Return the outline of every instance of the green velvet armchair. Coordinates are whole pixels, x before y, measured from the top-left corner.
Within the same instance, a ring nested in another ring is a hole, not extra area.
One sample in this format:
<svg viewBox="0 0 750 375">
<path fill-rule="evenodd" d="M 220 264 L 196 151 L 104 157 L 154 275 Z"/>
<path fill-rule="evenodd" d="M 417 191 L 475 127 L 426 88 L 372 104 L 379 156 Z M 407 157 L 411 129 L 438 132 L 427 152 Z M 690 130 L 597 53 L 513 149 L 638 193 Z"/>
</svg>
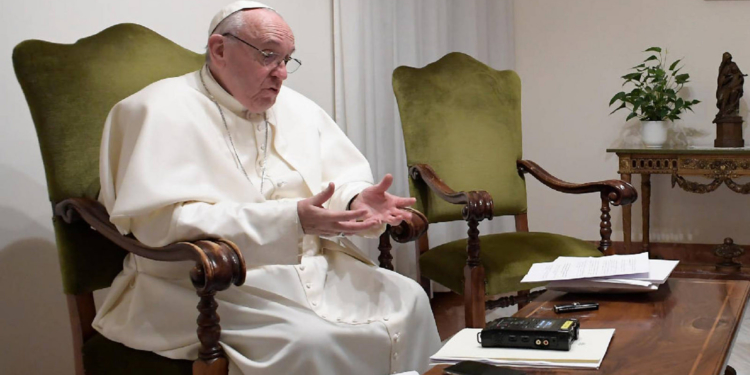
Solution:
<svg viewBox="0 0 750 375">
<path fill-rule="evenodd" d="M 424 285 L 431 279 L 464 296 L 466 327 L 484 327 L 485 308 L 503 307 L 528 300 L 538 294 L 527 291 L 542 284 L 521 284 L 521 280 L 533 263 L 553 261 L 559 256 L 598 256 L 611 250 L 610 205 L 629 205 L 637 199 L 636 190 L 627 182 L 616 180 L 579 184 L 568 183 L 555 178 L 532 161 L 522 160 L 521 81 L 516 72 L 495 70 L 467 55 L 460 53 L 451 53 L 424 68 L 398 67 L 393 74 L 393 86 L 400 113 L 410 176 L 410 194 L 417 199 L 416 209 L 424 213 L 430 223 L 464 220 L 468 223 L 468 238 L 429 249 L 427 235 L 418 240 L 419 269 Z M 572 194 L 599 193 L 601 200 L 600 242 L 598 248 L 592 243 L 562 235 L 528 232 L 526 184 L 524 176 L 526 172 L 554 190 Z M 515 215 L 516 232 L 480 236 L 477 227 L 480 221 L 503 215 Z M 504 297 L 494 301 L 487 297 L 519 291 L 519 296 Z"/>
<path fill-rule="evenodd" d="M 108 113 L 116 103 L 151 83 L 164 78 L 182 75 L 200 69 L 205 56 L 187 50 L 144 27 L 133 24 L 119 24 L 70 45 L 57 44 L 36 40 L 24 41 L 15 47 L 12 58 L 16 75 L 25 95 L 36 129 L 45 168 L 49 197 L 52 204 L 54 229 L 73 334 L 76 374 L 85 374 L 228 374 L 228 362 L 219 341 L 221 331 L 214 294 L 230 287 L 244 283 L 246 271 L 242 253 L 229 241 L 217 239 L 175 243 L 161 248 L 149 248 L 130 236 L 122 236 L 110 222 L 105 208 L 96 201 L 99 190 L 99 152 L 103 126 Z M 193 260 L 195 264 L 189 275 L 197 294 L 197 334 L 202 345 L 195 361 L 173 360 L 148 352 L 135 350 L 107 339 L 91 328 L 96 311 L 92 292 L 108 287 L 123 267 L 123 259 L 128 252 L 159 261 Z M 427 229 L 426 218 L 415 211 L 414 221 L 390 228 L 381 237 L 381 266 L 391 269 L 390 238 L 402 242 L 412 241 Z"/>
<path fill-rule="evenodd" d="M 217 240 L 174 244 L 161 249 L 147 248 L 131 237 L 122 236 L 110 223 L 105 209 L 96 200 L 99 190 L 99 151 L 103 126 L 109 110 L 119 101 L 157 80 L 180 75 L 199 69 L 204 60 L 204 56 L 186 50 L 146 28 L 132 24 L 121 24 L 70 45 L 55 44 L 36 40 L 23 41 L 13 51 L 14 68 L 26 98 L 36 129 L 45 168 L 49 196 L 54 212 L 53 222 L 73 334 L 76 374 L 190 374 L 194 364 L 190 361 L 174 361 L 149 352 L 135 350 L 108 340 L 90 327 L 96 312 L 92 292 L 107 287 L 122 268 L 122 261 L 128 251 L 150 258 L 168 261 L 193 260 L 197 263 L 190 276 L 198 294 L 202 336 L 201 360 L 195 362 L 196 370 L 226 368 L 227 364 L 218 341 L 220 330 L 213 300 L 214 293 L 244 281 L 245 267 L 241 254 L 232 243 Z"/>
</svg>

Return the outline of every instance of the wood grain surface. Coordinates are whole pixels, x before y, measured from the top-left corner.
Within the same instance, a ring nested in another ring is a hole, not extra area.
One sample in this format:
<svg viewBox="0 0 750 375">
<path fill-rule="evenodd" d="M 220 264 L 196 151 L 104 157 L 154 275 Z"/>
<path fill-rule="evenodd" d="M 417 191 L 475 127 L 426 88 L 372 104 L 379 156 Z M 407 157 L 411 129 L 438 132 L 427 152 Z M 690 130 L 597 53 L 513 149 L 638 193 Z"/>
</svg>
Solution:
<svg viewBox="0 0 750 375">
<path fill-rule="evenodd" d="M 729 354 L 750 293 L 750 282 L 742 280 L 718 280 L 670 279 L 655 292 L 639 294 L 601 295 L 564 294 L 548 291 L 513 316 L 524 317 L 574 317 L 580 319 L 582 328 L 616 328 L 615 333 L 600 370 L 569 369 L 544 369 L 522 368 L 528 375 L 547 374 L 630 374 L 719 375 L 724 373 Z M 553 306 L 558 303 L 596 301 L 600 303 L 600 310 L 558 315 L 553 312 Z M 441 375 L 443 366 L 437 366 L 424 375 Z"/>
</svg>

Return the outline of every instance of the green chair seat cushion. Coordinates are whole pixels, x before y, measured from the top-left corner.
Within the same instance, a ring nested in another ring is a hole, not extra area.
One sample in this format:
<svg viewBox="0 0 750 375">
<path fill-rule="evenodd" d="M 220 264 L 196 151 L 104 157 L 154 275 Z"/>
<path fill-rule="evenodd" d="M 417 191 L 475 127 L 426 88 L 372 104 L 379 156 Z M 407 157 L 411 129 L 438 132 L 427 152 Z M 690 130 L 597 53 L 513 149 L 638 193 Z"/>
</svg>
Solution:
<svg viewBox="0 0 750 375">
<path fill-rule="evenodd" d="M 480 260 L 485 270 L 486 280 L 486 295 L 494 295 L 528 289 L 545 285 L 540 283 L 530 284 L 520 282 L 534 263 L 554 261 L 558 256 L 596 257 L 603 255 L 592 243 L 566 236 L 548 233 L 532 232 L 515 232 L 480 236 Z M 463 239 L 438 246 L 423 254 L 419 261 L 422 276 L 440 283 L 458 294 L 463 294 L 464 288 L 463 272 L 467 257 L 466 247 L 467 240 Z"/>
<path fill-rule="evenodd" d="M 138 350 L 130 348 L 124 345 L 110 340 L 99 334 L 97 334 L 85 342 L 83 349 L 83 356 L 84 366 L 87 374 L 128 375 L 136 374 L 143 375 L 191 375 L 193 362 L 188 360 L 175 360 L 160 356 L 152 352 Z"/>
</svg>

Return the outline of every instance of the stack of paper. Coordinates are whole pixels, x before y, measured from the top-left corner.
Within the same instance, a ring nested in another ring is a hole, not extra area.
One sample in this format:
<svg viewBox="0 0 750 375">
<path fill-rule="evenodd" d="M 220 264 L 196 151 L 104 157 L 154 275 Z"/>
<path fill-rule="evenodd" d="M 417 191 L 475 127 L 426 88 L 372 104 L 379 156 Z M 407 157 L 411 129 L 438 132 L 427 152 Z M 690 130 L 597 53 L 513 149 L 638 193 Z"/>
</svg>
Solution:
<svg viewBox="0 0 750 375">
<path fill-rule="evenodd" d="M 526 283 L 539 282 L 549 282 L 546 289 L 575 292 L 645 292 L 655 290 L 666 281 L 679 261 L 649 259 L 646 252 L 638 254 L 630 255 L 616 255 L 601 257 L 558 257 L 554 262 L 534 264 L 522 281 Z"/>
<path fill-rule="evenodd" d="M 579 329 L 579 339 L 574 341 L 570 351 L 561 351 L 530 349 L 496 348 L 483 348 L 477 340 L 477 336 L 482 330 L 466 328 L 455 335 L 435 354 L 431 358 L 432 363 L 447 363 L 451 364 L 466 360 L 479 361 L 497 365 L 514 366 L 592 368 L 598 369 L 614 334 L 615 329 Z"/>
</svg>

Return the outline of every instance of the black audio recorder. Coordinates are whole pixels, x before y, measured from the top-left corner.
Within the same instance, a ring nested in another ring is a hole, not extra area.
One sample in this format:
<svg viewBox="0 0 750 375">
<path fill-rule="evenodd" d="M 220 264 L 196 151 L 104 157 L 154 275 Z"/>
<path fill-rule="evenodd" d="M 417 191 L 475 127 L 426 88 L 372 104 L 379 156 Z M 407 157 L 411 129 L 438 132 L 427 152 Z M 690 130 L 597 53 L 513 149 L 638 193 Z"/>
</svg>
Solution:
<svg viewBox="0 0 750 375">
<path fill-rule="evenodd" d="M 486 327 L 478 335 L 478 340 L 483 347 L 496 347 L 552 350 L 569 351 L 574 340 L 578 340 L 579 324 L 577 319 L 524 318 L 506 317 L 489 322 Z"/>
</svg>

